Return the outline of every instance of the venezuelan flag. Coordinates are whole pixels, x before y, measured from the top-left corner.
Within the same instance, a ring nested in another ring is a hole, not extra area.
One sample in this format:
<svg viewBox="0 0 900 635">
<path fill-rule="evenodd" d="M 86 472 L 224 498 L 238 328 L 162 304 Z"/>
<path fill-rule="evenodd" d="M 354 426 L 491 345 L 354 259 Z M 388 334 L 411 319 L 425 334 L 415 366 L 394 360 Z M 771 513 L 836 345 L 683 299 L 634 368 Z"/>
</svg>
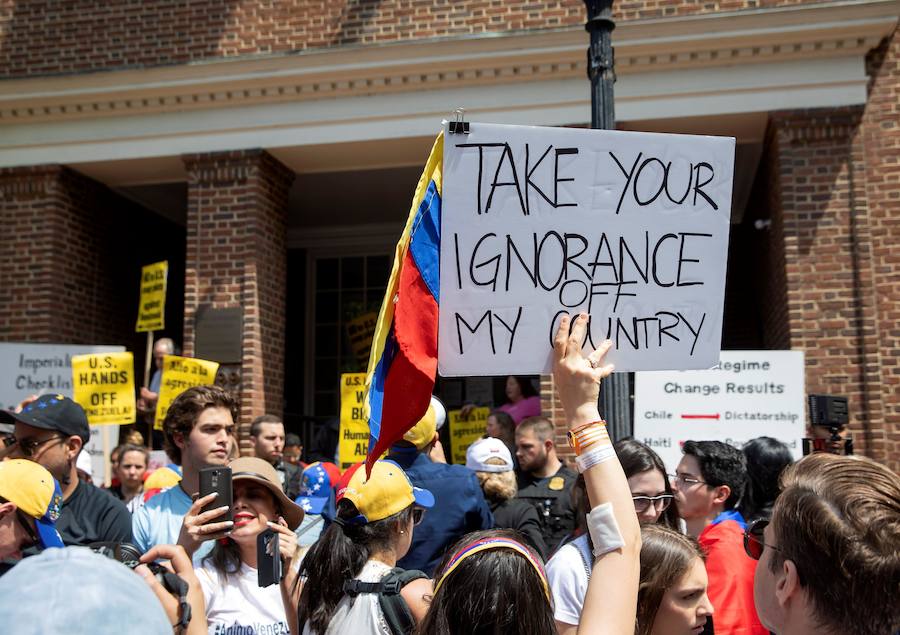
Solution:
<svg viewBox="0 0 900 635">
<path fill-rule="evenodd" d="M 426 413 L 434 386 L 437 364 L 439 273 L 443 140 L 443 132 L 437 137 L 417 186 L 405 228 L 397 245 L 391 274 L 375 330 L 366 379 L 367 393 L 366 405 L 370 431 L 370 438 L 366 466 L 368 474 L 374 461 L 409 430 Z"/>
</svg>

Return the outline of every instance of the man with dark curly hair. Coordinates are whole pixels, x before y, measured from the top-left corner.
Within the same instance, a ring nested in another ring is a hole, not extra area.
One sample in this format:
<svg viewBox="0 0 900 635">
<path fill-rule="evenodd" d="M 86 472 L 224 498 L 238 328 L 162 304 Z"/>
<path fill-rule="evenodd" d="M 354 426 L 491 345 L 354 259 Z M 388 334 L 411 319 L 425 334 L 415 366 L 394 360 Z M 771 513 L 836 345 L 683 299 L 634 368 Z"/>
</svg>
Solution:
<svg viewBox="0 0 900 635">
<path fill-rule="evenodd" d="M 235 402 L 227 392 L 218 386 L 198 386 L 187 389 L 176 398 L 168 410 L 163 423 L 164 446 L 170 460 L 182 467 L 182 479 L 179 484 L 156 495 L 135 512 L 133 519 L 134 542 L 144 552 L 157 544 L 175 544 L 178 540 L 184 516 L 192 505 L 192 496 L 199 491 L 199 471 L 204 468 L 227 465 L 229 449 L 238 414 Z M 211 543 L 204 543 L 204 547 L 194 557 L 202 557 L 211 547 Z"/>
</svg>

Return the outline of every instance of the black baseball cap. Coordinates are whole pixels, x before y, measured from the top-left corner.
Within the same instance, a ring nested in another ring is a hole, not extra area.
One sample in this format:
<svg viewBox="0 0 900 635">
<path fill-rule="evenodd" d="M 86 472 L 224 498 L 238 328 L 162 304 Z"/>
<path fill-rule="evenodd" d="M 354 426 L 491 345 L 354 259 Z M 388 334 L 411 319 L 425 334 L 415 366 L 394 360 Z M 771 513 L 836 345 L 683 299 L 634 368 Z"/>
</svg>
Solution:
<svg viewBox="0 0 900 635">
<path fill-rule="evenodd" d="M 43 395 L 27 405 L 18 413 L 0 410 L 0 424 L 20 422 L 36 428 L 57 431 L 67 436 L 78 435 L 86 445 L 90 438 L 90 430 L 86 415 L 82 407 L 71 399 L 62 395 Z"/>
</svg>

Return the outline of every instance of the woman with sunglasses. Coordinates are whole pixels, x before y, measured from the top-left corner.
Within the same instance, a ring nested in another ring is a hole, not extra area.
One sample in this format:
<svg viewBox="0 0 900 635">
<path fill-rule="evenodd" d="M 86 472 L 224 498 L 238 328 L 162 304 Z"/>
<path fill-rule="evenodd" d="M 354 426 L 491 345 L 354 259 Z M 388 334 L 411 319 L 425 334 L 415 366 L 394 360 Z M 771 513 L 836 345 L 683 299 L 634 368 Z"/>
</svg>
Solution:
<svg viewBox="0 0 900 635">
<path fill-rule="evenodd" d="M 492 635 L 498 633 L 516 633 L 524 635 L 549 635 L 555 632 L 549 587 L 540 556 L 523 543 L 521 534 L 511 530 L 498 529 L 471 533 L 464 537 L 451 548 L 437 569 L 433 599 L 426 616 L 416 632 L 422 635 L 455 635 L 461 633 L 472 635 Z"/>
<path fill-rule="evenodd" d="M 585 340 L 588 316 L 582 313 L 574 321 L 567 315 L 561 317 L 554 340 L 553 376 L 560 402 L 570 426 L 569 435 L 592 508 L 588 517 L 588 530 L 591 534 L 594 548 L 590 558 L 591 578 L 585 597 L 580 630 L 591 635 L 634 635 L 640 566 L 640 530 L 626 478 L 598 412 L 600 382 L 614 370 L 604 359 L 612 344 L 608 339 L 589 355 L 582 354 L 582 344 Z M 542 635 L 556 633 L 549 585 L 538 557 L 508 533 L 495 531 L 466 536 L 438 569 L 432 605 L 418 632 L 424 635 L 455 633 L 518 633 L 522 635 Z"/>
<path fill-rule="evenodd" d="M 222 523 L 216 520 L 227 508 L 219 508 L 201 513 L 201 507 L 214 501 L 215 494 L 196 499 L 183 522 L 184 530 L 194 538 L 188 547 L 200 545 L 203 540 L 216 539 L 211 553 L 201 559 L 201 567 L 195 570 L 204 594 L 209 632 L 285 632 L 292 620 L 294 601 L 290 593 L 296 576 L 292 565 L 296 554 L 296 540 L 294 532 L 302 520 L 304 512 L 283 493 L 279 475 L 268 462 L 258 458 L 244 457 L 232 461 L 233 521 L 226 536 L 220 529 Z M 261 588 L 258 583 L 258 536 L 269 529 L 278 534 L 280 552 L 274 555 L 281 558 L 283 575 L 280 583 Z"/>
<path fill-rule="evenodd" d="M 559 549 L 547 563 L 547 572 L 554 599 L 554 612 L 558 631 L 562 634 L 576 633 L 591 573 L 593 547 L 587 528 L 587 515 L 590 511 L 584 477 L 580 475 L 573 486 L 572 497 L 577 519 L 576 538 Z M 658 455 L 646 445 L 633 439 L 624 439 L 613 445 L 627 479 L 635 512 L 641 525 L 659 524 L 675 530 L 679 529 L 678 513 L 673 503 L 673 496 L 664 465 Z"/>
<path fill-rule="evenodd" d="M 605 340 L 588 356 L 581 351 L 587 334 L 588 315 L 582 312 L 574 319 L 562 315 L 554 338 L 553 365 L 554 384 L 569 425 L 569 441 L 575 452 L 577 466 L 584 478 L 588 499 L 592 508 L 588 516 L 587 525 L 593 547 L 591 556 L 590 577 L 577 631 L 594 635 L 634 635 L 640 570 L 641 533 L 627 480 L 597 407 L 601 381 L 613 372 L 613 365 L 606 363 L 606 355 L 612 346 L 611 340 Z"/>
<path fill-rule="evenodd" d="M 423 617 L 427 609 L 424 596 L 431 594 L 431 584 L 424 574 L 402 586 L 399 592 L 402 602 L 390 604 L 400 613 L 399 620 L 388 619 L 381 604 L 386 594 L 397 596 L 381 582 L 389 576 L 401 583 L 413 575 L 401 577 L 395 563 L 409 550 L 414 527 L 435 501 L 430 491 L 413 487 L 403 470 L 392 461 L 375 461 L 368 479 L 364 468 L 355 472 L 337 503 L 335 520 L 309 550 L 301 563 L 298 583 L 303 585 L 299 599 L 297 628 L 292 628 L 293 633 L 301 632 L 305 635 L 327 635 L 343 633 L 351 635 L 406 633 Z"/>
</svg>

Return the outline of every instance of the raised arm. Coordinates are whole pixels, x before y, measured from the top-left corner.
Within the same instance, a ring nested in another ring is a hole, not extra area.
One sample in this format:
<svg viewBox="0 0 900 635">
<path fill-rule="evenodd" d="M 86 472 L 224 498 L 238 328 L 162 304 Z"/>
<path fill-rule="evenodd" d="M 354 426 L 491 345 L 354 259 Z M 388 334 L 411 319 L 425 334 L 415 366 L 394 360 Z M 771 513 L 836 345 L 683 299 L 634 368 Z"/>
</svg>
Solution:
<svg viewBox="0 0 900 635">
<path fill-rule="evenodd" d="M 580 314 L 573 322 L 567 317 L 562 318 L 554 343 L 554 381 L 571 430 L 580 440 L 579 462 L 588 466 L 583 472 L 590 503 L 594 511 L 608 503 L 615 523 L 607 522 L 606 526 L 617 525 L 623 545 L 596 558 L 577 632 L 595 635 L 634 635 L 640 567 L 640 530 L 626 477 L 606 434 L 598 408 L 600 381 L 612 373 L 614 367 L 603 363 L 612 343 L 607 340 L 588 357 L 581 353 L 588 319 L 586 314 Z"/>
</svg>

